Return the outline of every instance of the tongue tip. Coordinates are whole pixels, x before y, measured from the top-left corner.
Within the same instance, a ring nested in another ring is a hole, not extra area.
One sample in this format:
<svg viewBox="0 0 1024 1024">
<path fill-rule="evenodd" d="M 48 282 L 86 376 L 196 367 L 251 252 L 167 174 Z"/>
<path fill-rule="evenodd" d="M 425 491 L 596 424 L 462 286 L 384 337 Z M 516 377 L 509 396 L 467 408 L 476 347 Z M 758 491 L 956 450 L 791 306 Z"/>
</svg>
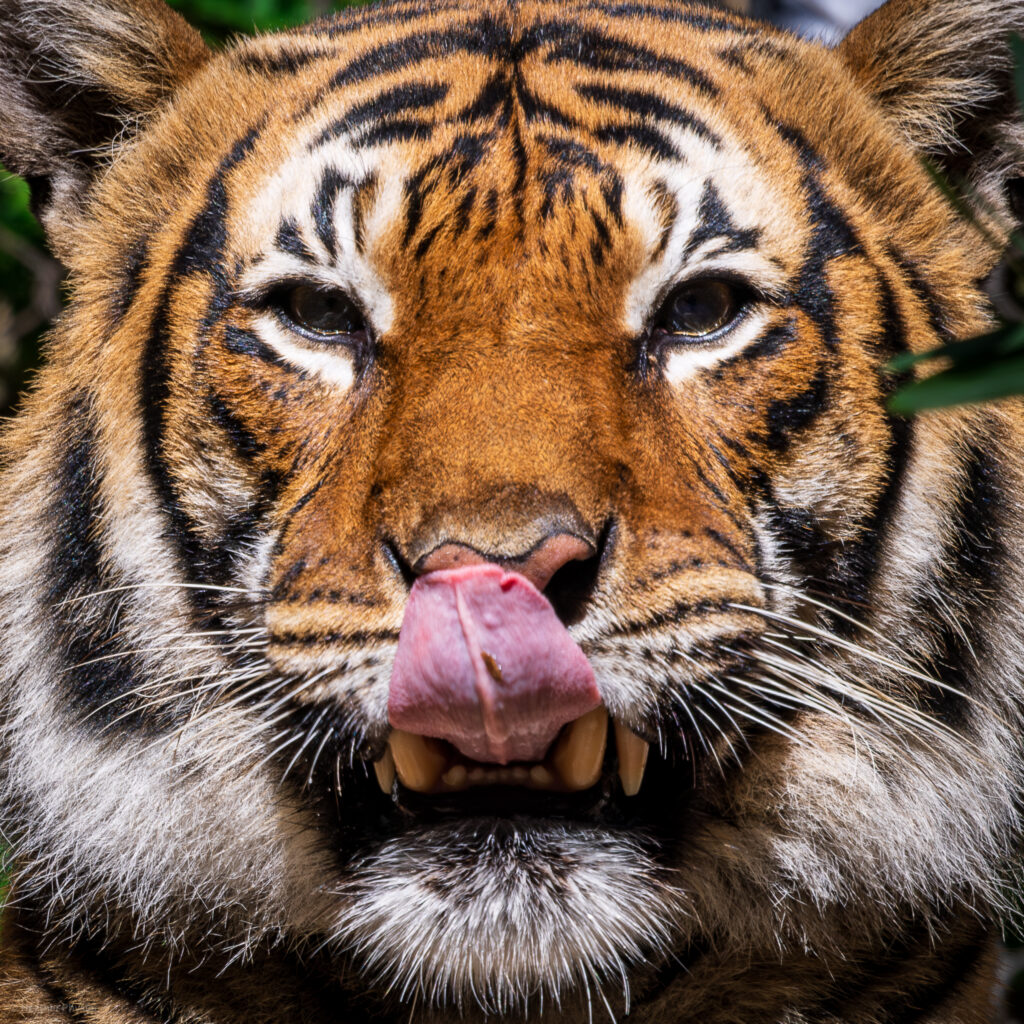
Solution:
<svg viewBox="0 0 1024 1024">
<path fill-rule="evenodd" d="M 480 762 L 503 763 L 541 760 L 563 727 L 601 704 L 592 666 L 557 616 L 549 601 L 526 577 L 493 564 L 479 564 L 428 573 L 417 580 L 411 591 L 395 657 L 388 702 L 389 720 L 396 729 L 447 740 L 464 755 Z"/>
</svg>

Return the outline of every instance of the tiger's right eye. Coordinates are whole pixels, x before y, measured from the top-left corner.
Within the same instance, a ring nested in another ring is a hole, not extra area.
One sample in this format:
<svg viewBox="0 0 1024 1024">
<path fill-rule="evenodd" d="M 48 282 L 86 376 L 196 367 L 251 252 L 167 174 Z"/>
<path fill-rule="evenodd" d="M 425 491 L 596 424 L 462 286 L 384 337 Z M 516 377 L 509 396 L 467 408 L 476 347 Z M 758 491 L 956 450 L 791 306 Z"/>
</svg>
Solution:
<svg viewBox="0 0 1024 1024">
<path fill-rule="evenodd" d="M 358 334 L 366 329 L 365 319 L 357 306 L 347 294 L 339 290 L 318 288 L 310 285 L 298 285 L 281 294 L 275 304 L 284 317 L 303 333 L 328 341 Z"/>
</svg>

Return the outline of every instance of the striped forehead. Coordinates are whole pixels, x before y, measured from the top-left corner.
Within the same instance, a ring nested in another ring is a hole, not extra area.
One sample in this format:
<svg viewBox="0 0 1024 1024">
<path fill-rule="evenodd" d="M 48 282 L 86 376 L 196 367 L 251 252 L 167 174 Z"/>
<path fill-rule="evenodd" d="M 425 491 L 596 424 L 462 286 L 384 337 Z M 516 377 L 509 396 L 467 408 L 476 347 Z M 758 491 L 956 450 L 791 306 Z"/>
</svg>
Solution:
<svg viewBox="0 0 1024 1024">
<path fill-rule="evenodd" d="M 710 269 L 754 275 L 768 291 L 785 279 L 779 254 L 799 249 L 800 220 L 784 216 L 793 203 L 747 146 L 721 104 L 723 60 L 704 70 L 711 38 L 718 54 L 749 31 L 742 23 L 680 8 L 647 8 L 683 21 L 690 45 L 655 51 L 622 29 L 614 7 L 586 17 L 582 8 L 523 6 L 484 7 L 408 20 L 398 16 L 365 29 L 343 22 L 327 36 L 342 39 L 335 54 L 319 36 L 263 40 L 242 56 L 251 63 L 301 68 L 327 63 L 292 119 L 299 122 L 288 157 L 252 199 L 247 222 L 262 239 L 263 271 L 317 277 L 358 293 L 381 331 L 393 320 L 392 301 L 371 262 L 376 242 L 400 236 L 409 252 L 421 252 L 438 231 L 455 231 L 473 205 L 525 220 L 537 233 L 560 215 L 577 215 L 588 190 L 601 194 L 606 205 L 605 230 L 618 224 L 639 237 L 646 255 L 623 299 L 624 327 L 636 331 L 671 281 Z M 425 204 L 435 207 L 434 218 L 422 217 Z"/>
</svg>

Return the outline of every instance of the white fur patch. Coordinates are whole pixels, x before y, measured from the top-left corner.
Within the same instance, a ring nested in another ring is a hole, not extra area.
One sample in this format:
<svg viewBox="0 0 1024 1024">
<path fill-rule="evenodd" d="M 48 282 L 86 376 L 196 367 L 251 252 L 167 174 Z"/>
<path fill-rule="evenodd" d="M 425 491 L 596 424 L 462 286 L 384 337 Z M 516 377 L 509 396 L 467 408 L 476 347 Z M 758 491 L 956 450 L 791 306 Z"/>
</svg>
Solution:
<svg viewBox="0 0 1024 1024">
<path fill-rule="evenodd" d="M 711 342 L 691 344 L 666 342 L 668 349 L 664 364 L 664 377 L 669 384 L 678 385 L 702 370 L 709 368 L 740 353 L 759 338 L 770 318 L 769 312 L 763 306 L 752 310 L 723 334 L 721 338 Z"/>
<path fill-rule="evenodd" d="M 300 336 L 284 327 L 274 315 L 268 313 L 257 318 L 253 326 L 264 342 L 293 367 L 315 376 L 343 393 L 349 391 L 355 382 L 355 358 L 350 349 L 344 345 L 325 342 L 321 345 Z"/>
</svg>

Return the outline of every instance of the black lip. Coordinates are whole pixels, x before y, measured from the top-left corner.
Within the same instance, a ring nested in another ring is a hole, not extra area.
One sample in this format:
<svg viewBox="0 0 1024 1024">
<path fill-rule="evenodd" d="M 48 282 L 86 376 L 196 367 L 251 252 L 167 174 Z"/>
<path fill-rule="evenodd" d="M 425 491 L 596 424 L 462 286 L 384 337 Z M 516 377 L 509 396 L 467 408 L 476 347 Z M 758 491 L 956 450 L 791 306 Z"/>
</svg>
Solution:
<svg viewBox="0 0 1024 1024">
<path fill-rule="evenodd" d="M 422 828 L 451 829 L 453 836 L 469 823 L 485 824 L 489 832 L 505 821 L 522 829 L 549 827 L 554 822 L 562 828 L 603 828 L 644 835 L 667 852 L 679 844 L 702 817 L 703 791 L 722 786 L 721 775 L 701 757 L 693 760 L 677 751 L 662 755 L 653 746 L 642 786 L 638 795 L 626 798 L 619 781 L 614 744 L 609 744 L 600 781 L 589 789 L 575 794 L 510 786 L 482 786 L 454 793 L 425 795 L 412 792 L 396 782 L 390 794 L 382 792 L 365 749 L 357 753 L 339 728 L 333 740 L 324 746 L 314 764 L 295 764 L 286 782 L 302 805 L 312 812 L 318 830 L 337 857 L 339 870 L 345 872 L 372 848 Z"/>
<path fill-rule="evenodd" d="M 600 815 L 603 809 L 614 796 L 614 782 L 607 773 L 596 785 L 582 792 L 570 794 L 529 789 L 515 786 L 495 786 L 477 787 L 457 793 L 438 795 L 417 794 L 396 783 L 392 801 L 398 813 L 413 819 L 418 823 L 460 820 L 473 817 L 510 818 L 569 818 L 592 820 Z"/>
</svg>

